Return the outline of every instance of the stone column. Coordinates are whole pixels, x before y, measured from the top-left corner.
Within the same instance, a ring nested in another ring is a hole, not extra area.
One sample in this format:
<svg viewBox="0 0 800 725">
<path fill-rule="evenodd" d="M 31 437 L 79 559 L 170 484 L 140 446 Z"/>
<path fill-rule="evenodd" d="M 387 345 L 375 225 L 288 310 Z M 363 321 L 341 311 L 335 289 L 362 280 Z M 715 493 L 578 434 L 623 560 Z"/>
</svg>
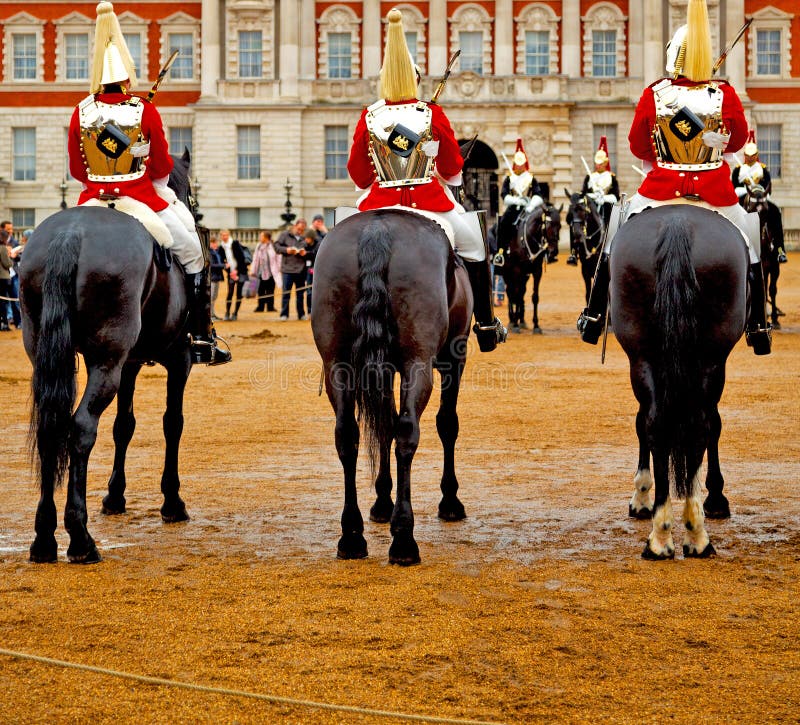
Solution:
<svg viewBox="0 0 800 725">
<path fill-rule="evenodd" d="M 380 3 L 373 0 L 363 0 L 363 29 L 362 36 L 363 40 L 362 57 L 362 77 L 378 77 L 381 67 L 381 56 L 382 36 L 384 29 L 380 12 Z"/>
<path fill-rule="evenodd" d="M 494 64 L 494 74 L 504 76 L 514 75 L 515 51 L 514 24 L 513 19 L 513 0 L 495 0 L 494 46 L 495 53 Z"/>
<path fill-rule="evenodd" d="M 628 19 L 628 29 L 627 33 L 628 41 L 628 75 L 632 78 L 639 78 L 643 72 L 643 59 L 645 26 L 644 23 L 645 11 L 644 2 L 634 2 L 629 4 Z"/>
<path fill-rule="evenodd" d="M 316 79 L 316 49 L 317 27 L 315 12 L 315 0 L 301 0 L 300 15 L 300 77 L 304 79 Z"/>
<path fill-rule="evenodd" d="M 563 0 L 562 9 L 562 73 L 572 78 L 581 77 L 581 25 L 580 0 Z"/>
<path fill-rule="evenodd" d="M 220 58 L 221 54 L 220 41 L 220 0 L 202 0 L 201 15 L 201 101 L 208 98 L 215 98 L 217 94 L 217 82 L 220 78 Z"/>
<path fill-rule="evenodd" d="M 644 0 L 643 27 L 643 73 L 644 85 L 648 85 L 664 75 L 666 58 L 665 50 L 669 28 L 664 28 L 664 18 L 669 16 L 662 12 L 662 0 Z"/>
<path fill-rule="evenodd" d="M 743 37 L 728 55 L 724 67 L 724 75 L 737 91 L 740 97 L 745 97 L 746 62 L 745 43 Z M 745 21 L 745 0 L 728 0 L 725 17 L 725 46 L 733 40 Z M 725 48 L 719 48 L 721 52 Z"/>
<path fill-rule="evenodd" d="M 429 7 L 428 64 L 428 74 L 436 77 L 443 72 L 447 65 L 448 59 L 448 39 L 447 0 L 430 0 Z"/>
<path fill-rule="evenodd" d="M 281 0 L 280 4 L 279 27 L 278 41 L 279 45 L 280 95 L 284 98 L 298 98 L 299 52 L 299 26 L 300 20 L 296 0 Z"/>
</svg>

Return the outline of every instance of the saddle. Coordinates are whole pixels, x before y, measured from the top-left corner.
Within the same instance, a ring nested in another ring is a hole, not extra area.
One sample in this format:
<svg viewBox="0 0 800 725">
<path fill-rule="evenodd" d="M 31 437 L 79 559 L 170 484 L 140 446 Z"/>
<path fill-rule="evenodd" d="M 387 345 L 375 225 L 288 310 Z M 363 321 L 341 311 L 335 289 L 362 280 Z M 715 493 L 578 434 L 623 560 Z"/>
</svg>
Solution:
<svg viewBox="0 0 800 725">
<path fill-rule="evenodd" d="M 147 229 L 158 245 L 165 249 L 171 248 L 174 244 L 173 236 L 160 217 L 149 206 L 130 197 L 123 196 L 111 199 L 89 199 L 80 206 L 106 207 L 129 215 L 135 218 Z"/>
</svg>

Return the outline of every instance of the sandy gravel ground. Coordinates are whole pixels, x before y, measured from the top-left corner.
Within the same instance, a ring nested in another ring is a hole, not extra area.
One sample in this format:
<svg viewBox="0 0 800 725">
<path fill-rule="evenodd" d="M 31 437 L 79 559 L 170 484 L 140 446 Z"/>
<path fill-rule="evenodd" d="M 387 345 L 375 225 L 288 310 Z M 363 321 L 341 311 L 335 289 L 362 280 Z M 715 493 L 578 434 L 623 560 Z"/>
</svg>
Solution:
<svg viewBox="0 0 800 725">
<path fill-rule="evenodd" d="M 165 526 L 158 515 L 165 374 L 158 368 L 142 372 L 136 402 L 138 425 L 128 462 L 128 513 L 104 518 L 99 509 L 112 462 L 112 409 L 104 416 L 89 470 L 90 527 L 105 561 L 86 567 L 65 563 L 66 536 L 59 526 L 60 563 L 51 566 L 27 563 L 37 492 L 25 454 L 29 368 L 18 331 L 0 335 L 0 648 L 149 676 L 333 704 L 442 718 L 510 722 L 798 722 L 800 519 L 797 365 L 800 351 L 800 255 L 794 253 L 783 269 L 779 304 L 787 313 L 770 357 L 757 359 L 742 341 L 731 356 L 722 406 L 721 459 L 733 517 L 707 525 L 718 554 L 714 559 L 649 563 L 639 558 L 650 524 L 626 518 L 636 461 L 635 402 L 627 378 L 627 359 L 613 339 L 603 367 L 597 349 L 580 343 L 573 325 L 583 301 L 579 273 L 561 261 L 547 269 L 542 285 L 541 337 L 525 332 L 489 356 L 473 348 L 460 405 L 461 427 L 457 463 L 467 520 L 445 524 L 436 518 L 441 456 L 431 405 L 425 415 L 412 492 L 422 564 L 408 569 L 388 566 L 389 527 L 366 523 L 369 559 L 345 563 L 334 558 L 343 494 L 330 405 L 316 394 L 320 369 L 308 322 L 279 323 L 274 313 L 256 314 L 248 301 L 238 322 L 218 324 L 234 350 L 235 362 L 225 367 L 196 369 L 189 382 L 182 459 L 182 490 L 192 521 Z M 400 720 L 158 686 L 0 656 L 0 719 L 4 722 L 206 722 L 367 723 Z M 364 516 L 373 500 L 366 462 L 362 462 L 359 489 Z"/>
</svg>

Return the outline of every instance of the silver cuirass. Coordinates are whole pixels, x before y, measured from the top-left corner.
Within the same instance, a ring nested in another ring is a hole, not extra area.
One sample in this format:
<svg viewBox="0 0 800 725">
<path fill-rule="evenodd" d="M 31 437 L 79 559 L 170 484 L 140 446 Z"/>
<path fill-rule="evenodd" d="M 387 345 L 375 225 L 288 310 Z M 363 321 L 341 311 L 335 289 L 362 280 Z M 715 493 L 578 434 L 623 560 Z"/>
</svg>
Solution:
<svg viewBox="0 0 800 725">
<path fill-rule="evenodd" d="M 426 184 L 431 181 L 434 169 L 434 157 L 425 154 L 421 147 L 428 141 L 432 140 L 431 125 L 432 111 L 424 101 L 387 105 L 383 99 L 367 108 L 366 123 L 370 138 L 369 149 L 371 159 L 381 187 L 391 187 Z"/>
<path fill-rule="evenodd" d="M 671 169 L 696 171 L 719 168 L 723 162 L 723 150 L 712 148 L 703 143 L 704 132 L 726 133 L 722 118 L 722 107 L 724 94 L 714 81 L 695 86 L 683 86 L 675 84 L 669 79 L 664 79 L 653 87 L 656 109 L 656 123 L 653 133 L 658 166 Z"/>
<path fill-rule="evenodd" d="M 142 134 L 142 120 L 144 105 L 142 99 L 135 97 L 118 104 L 108 104 L 95 100 L 94 96 L 89 96 L 79 104 L 79 114 L 82 160 L 87 171 L 88 179 L 96 182 L 113 181 L 127 181 L 137 179 L 144 175 L 149 147 Z"/>
</svg>

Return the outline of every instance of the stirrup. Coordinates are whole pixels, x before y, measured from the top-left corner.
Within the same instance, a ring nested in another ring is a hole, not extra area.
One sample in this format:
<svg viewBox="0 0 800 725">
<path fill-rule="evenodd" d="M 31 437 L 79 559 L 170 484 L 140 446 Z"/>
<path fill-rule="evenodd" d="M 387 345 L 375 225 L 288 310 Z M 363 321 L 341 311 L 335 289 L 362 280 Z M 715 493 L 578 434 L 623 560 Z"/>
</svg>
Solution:
<svg viewBox="0 0 800 725">
<path fill-rule="evenodd" d="M 190 333 L 188 336 L 193 364 L 205 364 L 210 366 L 223 364 L 232 361 L 232 356 L 227 341 L 212 332 L 212 337 L 210 340 L 193 337 Z M 219 340 L 225 345 L 225 350 L 216 345 Z"/>
<path fill-rule="evenodd" d="M 589 308 L 585 308 L 577 320 L 577 328 L 581 335 L 581 340 L 589 344 L 597 344 L 603 330 L 605 322 L 605 316 L 602 312 L 595 316 L 591 316 Z"/>
<path fill-rule="evenodd" d="M 745 330 L 745 336 L 747 345 L 753 348 L 754 354 L 759 355 L 766 355 L 771 353 L 771 340 L 772 326 L 768 323 L 766 327 L 759 326 L 753 330 Z"/>
<path fill-rule="evenodd" d="M 476 322 L 473 327 L 481 352 L 490 352 L 496 348 L 497 344 L 505 342 L 507 338 L 507 330 L 501 321 L 496 316 L 490 325 L 482 325 Z"/>
<path fill-rule="evenodd" d="M 566 261 L 566 264 L 572 266 L 577 266 L 578 262 L 577 258 L 574 254 L 570 254 Z"/>
</svg>

